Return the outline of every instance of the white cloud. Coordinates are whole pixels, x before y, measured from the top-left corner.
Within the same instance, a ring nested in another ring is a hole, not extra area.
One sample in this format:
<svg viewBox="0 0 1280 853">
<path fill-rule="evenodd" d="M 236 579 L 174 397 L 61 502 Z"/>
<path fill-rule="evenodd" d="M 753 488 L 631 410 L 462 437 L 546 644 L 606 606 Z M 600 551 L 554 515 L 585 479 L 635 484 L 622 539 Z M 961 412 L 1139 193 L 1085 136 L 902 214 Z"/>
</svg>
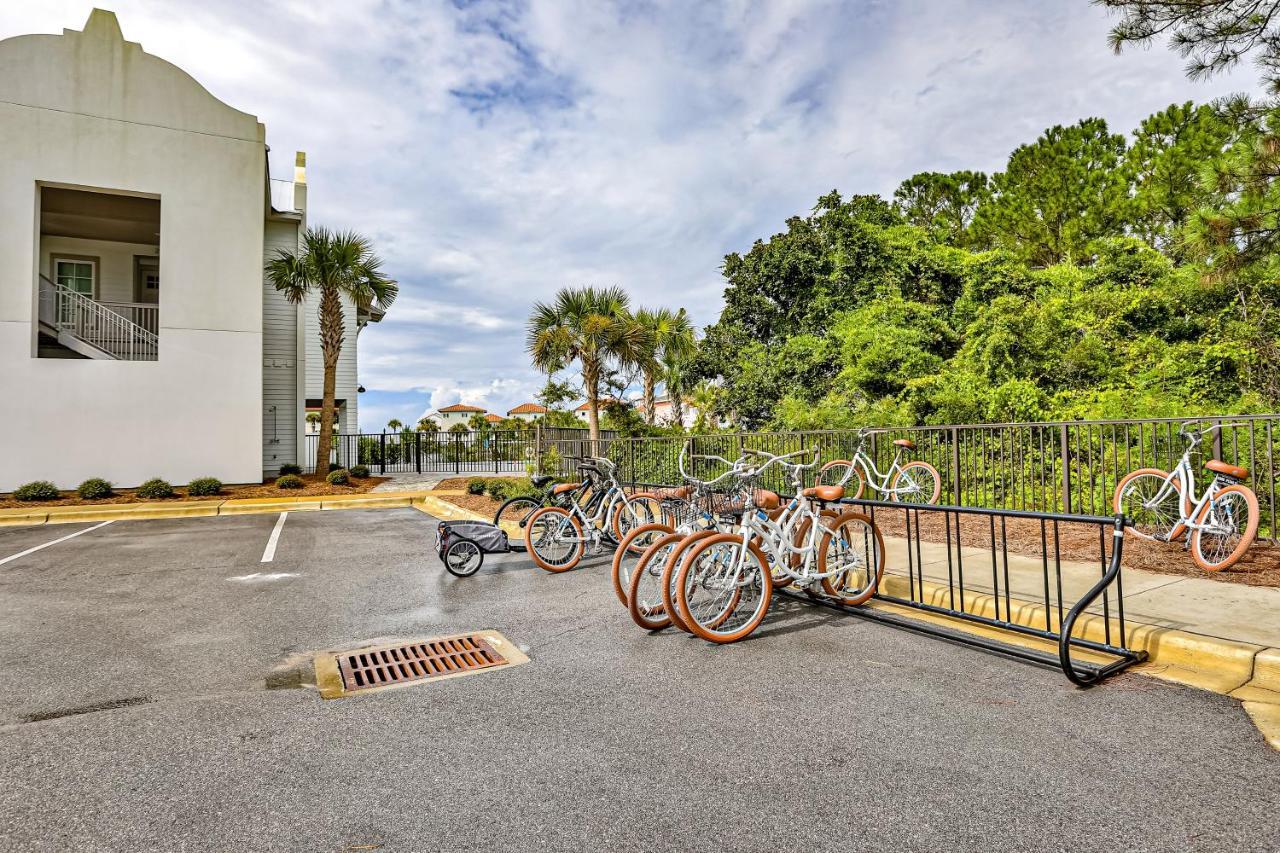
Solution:
<svg viewBox="0 0 1280 853">
<path fill-rule="evenodd" d="M 308 150 L 312 221 L 361 230 L 373 238 L 403 293 L 385 320 L 361 334 L 362 414 L 400 405 L 404 421 L 421 405 L 379 394 L 430 393 L 433 407 L 455 394 L 500 411 L 528 397 L 543 381 L 527 364 L 521 330 L 530 305 L 565 285 L 622 284 L 638 303 L 688 307 L 700 324 L 715 320 L 722 296 L 722 256 L 775 233 L 827 191 L 888 193 L 917 170 L 1000 169 L 1010 151 L 1050 126 L 1097 114 L 1122 133 L 1167 104 L 1254 88 L 1251 67 L 1203 84 L 1186 81 L 1179 57 L 1160 46 L 1113 56 L 1105 42 L 1111 20 L 1097 6 L 1036 0 L 812 0 L 725 0 L 719 3 L 483 0 L 466 4 L 390 0 L 260 3 L 237 0 L 115 0 L 126 37 L 181 65 L 219 97 L 266 122 L 276 173 L 289 174 L 294 149 Z M 80 27 L 93 3 L 84 0 L 0 6 L 0 36 Z"/>
</svg>

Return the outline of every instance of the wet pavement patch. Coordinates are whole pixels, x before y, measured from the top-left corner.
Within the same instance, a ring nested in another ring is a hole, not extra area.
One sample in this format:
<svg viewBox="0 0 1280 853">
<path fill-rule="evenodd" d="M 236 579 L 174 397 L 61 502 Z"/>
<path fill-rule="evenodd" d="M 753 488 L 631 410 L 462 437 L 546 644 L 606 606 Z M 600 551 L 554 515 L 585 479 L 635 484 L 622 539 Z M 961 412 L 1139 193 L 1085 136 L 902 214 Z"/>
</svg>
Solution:
<svg viewBox="0 0 1280 853">
<path fill-rule="evenodd" d="M 142 696 L 118 699 L 53 711 L 33 713 L 23 716 L 23 722 L 28 723 L 39 722 L 92 713 L 113 710 L 151 703 L 150 697 Z"/>
</svg>

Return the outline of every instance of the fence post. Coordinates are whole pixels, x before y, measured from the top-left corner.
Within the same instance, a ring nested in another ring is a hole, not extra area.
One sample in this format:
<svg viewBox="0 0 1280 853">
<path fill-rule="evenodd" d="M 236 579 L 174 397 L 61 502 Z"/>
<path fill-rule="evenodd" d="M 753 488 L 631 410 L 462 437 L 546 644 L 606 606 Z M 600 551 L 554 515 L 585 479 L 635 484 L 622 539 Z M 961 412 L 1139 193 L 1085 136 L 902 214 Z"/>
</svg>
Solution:
<svg viewBox="0 0 1280 853">
<path fill-rule="evenodd" d="M 499 440 L 497 430 L 489 435 L 490 446 L 494 472 L 495 474 L 499 473 L 499 457 L 498 448 Z"/>
<path fill-rule="evenodd" d="M 1060 456 L 1062 468 L 1062 483 L 1063 513 L 1068 514 L 1072 513 L 1070 458 L 1068 431 L 1068 425 L 1064 423 L 1060 425 Z"/>
<path fill-rule="evenodd" d="M 414 436 L 415 464 L 416 472 L 420 474 L 422 470 L 421 448 L 420 446 L 421 432 L 416 430 L 415 429 Z"/>
<path fill-rule="evenodd" d="M 951 461 L 953 485 L 953 495 L 954 505 L 963 506 L 963 497 L 961 479 L 961 458 L 959 442 L 960 434 L 958 428 L 953 426 L 950 431 L 951 435 L 952 457 Z"/>
<path fill-rule="evenodd" d="M 1218 429 L 1214 431 L 1213 449 L 1214 459 L 1223 460 L 1223 448 L 1222 431 L 1223 420 L 1217 421 Z"/>
<path fill-rule="evenodd" d="M 455 433 L 453 445 L 454 447 L 454 460 L 455 474 L 461 474 L 461 433 Z"/>
<path fill-rule="evenodd" d="M 386 458 L 387 454 L 386 441 L 386 434 L 385 430 L 381 433 L 380 440 L 380 473 L 385 474 L 386 468 Z"/>
</svg>

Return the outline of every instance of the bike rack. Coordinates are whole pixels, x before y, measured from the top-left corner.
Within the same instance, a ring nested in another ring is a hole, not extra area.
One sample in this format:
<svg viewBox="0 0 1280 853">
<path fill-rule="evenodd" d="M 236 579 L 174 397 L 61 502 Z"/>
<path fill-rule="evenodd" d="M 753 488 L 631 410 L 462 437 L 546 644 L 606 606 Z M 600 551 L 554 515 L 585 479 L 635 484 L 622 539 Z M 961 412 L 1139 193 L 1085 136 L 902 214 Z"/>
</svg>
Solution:
<svg viewBox="0 0 1280 853">
<path fill-rule="evenodd" d="M 906 617 L 886 610 L 863 606 L 849 607 L 832 600 L 779 592 L 787 597 L 1006 656 L 1060 669 L 1072 683 L 1085 688 L 1148 658 L 1146 652 L 1127 648 L 1129 633 L 1124 614 L 1122 576 L 1124 517 L 1072 516 L 1018 511 L 847 499 L 840 502 L 868 512 L 884 536 L 896 536 L 906 542 L 908 597 L 877 592 L 873 600 L 1057 643 L 1056 653 L 1029 648 Z M 1012 620 L 1015 606 L 1029 603 L 1010 592 L 1008 519 L 1012 518 L 1039 522 L 1043 598 L 1044 618 L 1043 627 Z M 1060 527 L 1064 524 L 1095 526 L 1099 532 L 1100 578 L 1068 609 L 1063 601 Z M 963 542 L 961 518 L 965 516 L 987 517 L 988 529 L 982 545 L 990 550 L 990 589 L 977 590 L 965 584 L 965 549 L 978 547 L 970 525 L 970 543 Z M 946 580 L 925 578 L 920 515 L 942 515 L 944 543 L 946 547 Z M 1103 602 L 1103 642 L 1073 636 L 1077 621 L 1100 597 Z M 965 607 L 981 596 L 990 596 L 995 616 L 972 612 Z M 1115 657 L 1104 664 L 1072 658 L 1073 648 Z M 924 600 L 928 583 L 934 585 L 934 599 L 945 599 L 945 604 Z M 1115 588 L 1117 621 L 1113 629 L 1111 587 Z M 900 575 L 903 567 L 886 565 L 885 576 Z M 901 528 L 884 523 L 900 513 L 903 523 Z M 1108 556 L 1106 543 L 1108 530 L 1112 544 Z"/>
</svg>

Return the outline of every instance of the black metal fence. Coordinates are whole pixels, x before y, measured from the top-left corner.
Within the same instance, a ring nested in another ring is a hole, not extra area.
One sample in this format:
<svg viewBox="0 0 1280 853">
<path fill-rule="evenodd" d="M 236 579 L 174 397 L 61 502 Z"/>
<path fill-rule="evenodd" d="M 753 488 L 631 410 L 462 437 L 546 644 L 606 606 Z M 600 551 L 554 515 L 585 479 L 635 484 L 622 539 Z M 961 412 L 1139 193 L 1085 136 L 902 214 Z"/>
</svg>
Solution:
<svg viewBox="0 0 1280 853">
<path fill-rule="evenodd" d="M 957 506 L 1096 516 L 1110 514 L 1116 485 L 1128 472 L 1144 466 L 1170 470 L 1186 448 L 1177 431 L 1188 420 L 1202 429 L 1217 424 L 1225 425 L 1192 459 L 1202 489 L 1206 480 L 1201 465 L 1213 457 L 1247 468 L 1260 505 L 1259 538 L 1277 540 L 1277 491 L 1280 484 L 1280 414 L 1195 418 L 1056 422 L 1017 424 L 957 425 L 892 428 L 867 440 L 865 453 L 883 473 L 901 451 L 903 461 L 920 458 L 937 468 L 942 482 L 941 502 Z M 622 479 L 631 483 L 678 483 L 677 459 L 684 442 L 691 441 L 694 452 L 734 458 L 746 447 L 779 453 L 817 446 L 821 462 L 851 458 L 859 440 L 853 431 L 817 431 L 809 432 L 716 434 L 688 437 L 614 438 L 602 443 L 602 450 L 619 464 Z M 916 444 L 914 450 L 900 450 L 892 441 L 908 437 Z M 769 487 L 781 492 L 789 489 L 779 473 Z M 871 481 L 863 497 L 880 497 Z"/>
<path fill-rule="evenodd" d="M 375 474 L 402 473 L 524 473 L 527 464 L 537 462 L 537 434 L 531 429 L 524 430 L 465 433 L 404 431 L 396 433 L 360 434 L 341 434 L 334 436 L 330 465 L 348 468 L 357 464 L 365 465 Z M 318 435 L 310 434 L 305 437 L 304 471 L 315 471 Z"/>
</svg>

